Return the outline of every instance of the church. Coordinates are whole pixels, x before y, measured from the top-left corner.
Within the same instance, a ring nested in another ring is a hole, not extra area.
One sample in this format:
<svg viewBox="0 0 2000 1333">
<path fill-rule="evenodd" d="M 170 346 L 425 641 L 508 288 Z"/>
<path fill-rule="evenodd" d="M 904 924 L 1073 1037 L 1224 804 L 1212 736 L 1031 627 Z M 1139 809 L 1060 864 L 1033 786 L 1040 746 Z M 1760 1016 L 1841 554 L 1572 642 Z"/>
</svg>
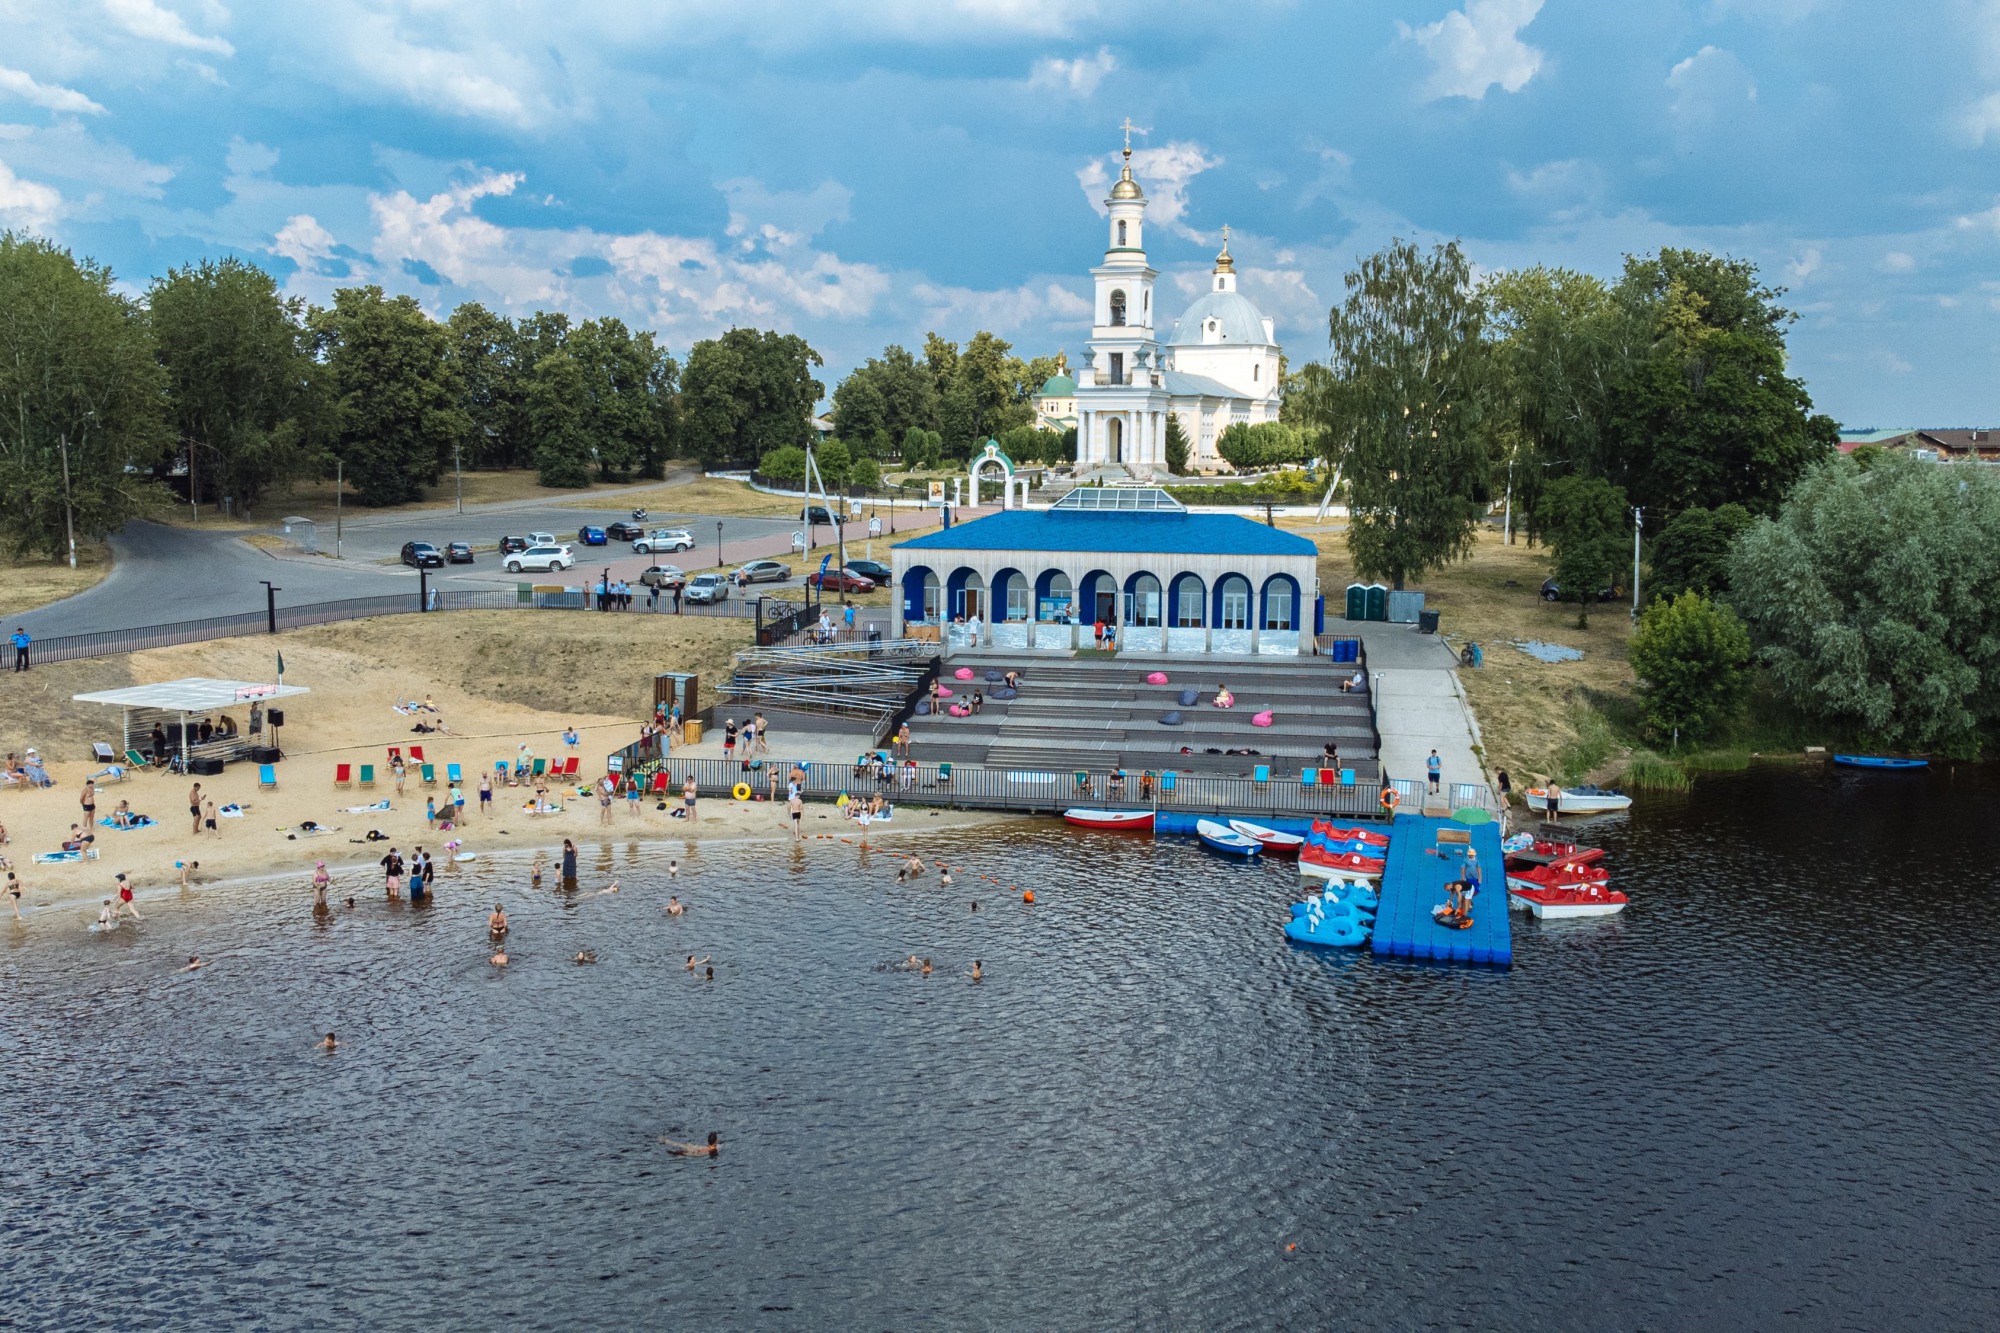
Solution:
<svg viewBox="0 0 2000 1333">
<path fill-rule="evenodd" d="M 1094 316 L 1087 363 L 1045 386 L 1038 408 L 1046 420 L 1052 407 L 1075 419 L 1078 472 L 1151 479 L 1166 474 L 1166 423 L 1169 412 L 1175 415 L 1189 444 L 1189 471 L 1228 471 L 1215 446 L 1228 426 L 1277 420 L 1280 406 L 1280 350 L 1273 323 L 1238 289 L 1226 229 L 1206 290 L 1173 323 L 1165 343 L 1159 339 L 1152 300 L 1158 275 L 1148 262 L 1144 234 L 1147 199 L 1132 173 L 1128 130 L 1121 173 L 1107 198 L 1108 243 L 1103 262 L 1094 268 Z"/>
</svg>

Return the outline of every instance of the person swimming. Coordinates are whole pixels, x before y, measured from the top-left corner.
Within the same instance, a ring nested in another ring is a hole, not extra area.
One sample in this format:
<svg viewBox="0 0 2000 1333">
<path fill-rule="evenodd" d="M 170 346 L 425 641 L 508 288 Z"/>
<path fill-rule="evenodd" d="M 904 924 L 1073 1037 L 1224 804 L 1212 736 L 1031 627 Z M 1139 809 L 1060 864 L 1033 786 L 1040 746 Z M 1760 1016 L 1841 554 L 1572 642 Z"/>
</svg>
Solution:
<svg viewBox="0 0 2000 1333">
<path fill-rule="evenodd" d="M 677 860 L 670 860 L 668 868 L 670 879 L 677 879 L 679 871 Z"/>
<path fill-rule="evenodd" d="M 497 968 L 503 968 L 507 966 L 510 960 L 503 948 L 496 951 L 489 960 L 491 965 Z"/>
<path fill-rule="evenodd" d="M 926 958 L 922 961 L 921 970 L 921 974 L 927 977 L 931 975 L 933 971 L 933 966 L 930 958 Z"/>
<path fill-rule="evenodd" d="M 954 884 L 954 879 L 948 869 L 941 868 L 939 882 L 942 887 L 949 887 Z"/>
<path fill-rule="evenodd" d="M 190 972 L 199 969 L 206 965 L 199 955 L 192 955 L 185 966 L 179 969 L 180 972 Z"/>
<path fill-rule="evenodd" d="M 978 982 L 983 980 L 982 962 L 976 958 L 972 967 L 970 980 Z"/>
<path fill-rule="evenodd" d="M 658 1140 L 669 1147 L 670 1155 L 687 1157 L 700 1156 L 719 1156 L 718 1134 L 710 1131 L 705 1144 L 687 1143 L 662 1137 Z"/>
<path fill-rule="evenodd" d="M 685 908 L 677 896 L 670 896 L 670 900 L 664 910 L 668 915 L 677 917 L 684 914 Z"/>
<path fill-rule="evenodd" d="M 606 889 L 600 890 L 596 896 L 601 896 L 609 894 L 616 894 L 621 890 L 617 880 L 613 879 Z"/>
<path fill-rule="evenodd" d="M 317 1047 L 330 1052 L 337 1049 L 338 1043 L 336 1035 L 333 1031 L 328 1031 L 323 1040 L 317 1043 Z"/>
<path fill-rule="evenodd" d="M 693 972 L 700 966 L 707 964 L 710 960 L 710 956 L 704 956 L 698 961 L 694 954 L 689 954 L 685 966 L 686 971 Z"/>
<path fill-rule="evenodd" d="M 714 971 L 712 966 L 705 967 L 704 981 L 711 982 L 714 980 Z"/>
<path fill-rule="evenodd" d="M 489 916 L 489 932 L 495 939 L 505 936 L 509 930 L 509 924 L 508 919 L 501 905 L 496 904 L 494 910 Z"/>
<path fill-rule="evenodd" d="M 588 949 L 578 950 L 573 960 L 578 964 L 594 964 L 598 961 L 596 951 Z"/>
</svg>

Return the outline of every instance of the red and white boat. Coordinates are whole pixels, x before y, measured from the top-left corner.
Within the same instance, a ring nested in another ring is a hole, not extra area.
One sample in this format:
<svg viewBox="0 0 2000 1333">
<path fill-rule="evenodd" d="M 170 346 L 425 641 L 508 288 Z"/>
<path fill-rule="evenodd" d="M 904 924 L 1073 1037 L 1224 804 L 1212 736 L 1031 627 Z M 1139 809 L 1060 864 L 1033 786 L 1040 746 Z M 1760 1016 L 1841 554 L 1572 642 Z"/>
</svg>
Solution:
<svg viewBox="0 0 2000 1333">
<path fill-rule="evenodd" d="M 1380 878 L 1386 863 L 1385 859 L 1365 856 L 1352 852 L 1331 854 L 1309 846 L 1300 854 L 1299 867 L 1302 876 L 1345 882 L 1376 880 Z"/>
<path fill-rule="evenodd" d="M 1108 831 L 1151 832 L 1154 828 L 1154 812 L 1150 810 L 1112 810 L 1081 808 L 1072 808 L 1064 811 L 1063 817 L 1067 823 L 1080 827 Z"/>
<path fill-rule="evenodd" d="M 1510 876 L 1509 898 L 1516 906 L 1528 908 L 1538 918 L 1555 919 L 1611 915 L 1621 911 L 1628 905 L 1626 894 L 1608 888 L 1601 883 L 1559 887 L 1535 888 L 1516 888 Z"/>
<path fill-rule="evenodd" d="M 1389 844 L 1389 835 L 1367 827 L 1339 828 L 1329 821 L 1315 820 L 1313 830 L 1315 835 L 1322 836 L 1332 843 L 1361 842 L 1373 847 L 1386 848 Z"/>
<path fill-rule="evenodd" d="M 1593 864 L 1602 860 L 1604 853 L 1601 848 L 1582 847 L 1576 844 L 1536 840 L 1529 847 L 1505 851 L 1505 860 L 1508 868 L 1524 868 L 1560 862 L 1568 862 L 1580 865 Z"/>
<path fill-rule="evenodd" d="M 1277 831 L 1245 820 L 1232 819 L 1227 822 L 1229 828 L 1235 832 L 1254 839 L 1262 845 L 1265 854 L 1282 857 L 1294 857 L 1299 855 L 1305 844 L 1305 837 Z"/>
<path fill-rule="evenodd" d="M 1597 886 L 1603 888 L 1608 882 L 1608 872 L 1602 865 L 1560 862 L 1519 870 L 1509 869 L 1505 875 L 1510 892 L 1516 889 L 1531 890 Z"/>
</svg>

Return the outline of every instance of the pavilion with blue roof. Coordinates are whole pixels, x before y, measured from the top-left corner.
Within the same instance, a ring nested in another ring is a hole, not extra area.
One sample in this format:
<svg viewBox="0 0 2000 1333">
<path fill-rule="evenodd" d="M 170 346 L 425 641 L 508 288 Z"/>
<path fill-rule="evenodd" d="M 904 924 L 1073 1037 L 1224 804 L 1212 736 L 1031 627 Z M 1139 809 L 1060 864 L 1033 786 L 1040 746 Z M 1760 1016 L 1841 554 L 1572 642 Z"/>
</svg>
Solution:
<svg viewBox="0 0 2000 1333">
<path fill-rule="evenodd" d="M 1305 538 L 1237 515 L 1193 514 L 1163 490 L 1137 487 L 1075 489 L 1048 510 L 1002 512 L 909 541 L 892 550 L 894 631 L 900 637 L 915 625 L 982 627 L 981 647 L 1065 650 L 1089 645 L 1097 621 L 1116 624 L 1121 649 L 1173 653 L 1310 654 L 1320 613 L 1316 575 L 1317 547 Z"/>
</svg>

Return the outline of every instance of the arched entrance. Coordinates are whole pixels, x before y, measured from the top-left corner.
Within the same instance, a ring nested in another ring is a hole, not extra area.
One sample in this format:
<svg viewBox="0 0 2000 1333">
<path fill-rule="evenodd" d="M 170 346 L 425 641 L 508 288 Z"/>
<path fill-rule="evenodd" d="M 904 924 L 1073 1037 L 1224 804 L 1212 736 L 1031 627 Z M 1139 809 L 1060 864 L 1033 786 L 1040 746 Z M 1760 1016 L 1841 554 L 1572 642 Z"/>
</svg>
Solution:
<svg viewBox="0 0 2000 1333">
<path fill-rule="evenodd" d="M 1206 589 L 1202 580 L 1192 573 L 1183 573 L 1174 579 L 1170 587 L 1168 615 L 1171 626 L 1187 628 L 1200 627 L 1206 625 Z"/>
<path fill-rule="evenodd" d="M 1122 420 L 1115 416 L 1108 419 L 1106 426 L 1107 461 L 1116 464 L 1123 464 Z"/>
<path fill-rule="evenodd" d="M 1086 574 L 1080 586 L 1078 602 L 1078 613 L 1080 621 L 1116 623 L 1118 619 L 1118 582 L 1107 572 L 1099 570 Z"/>
<path fill-rule="evenodd" d="M 962 618 L 968 620 L 976 616 L 983 619 L 987 617 L 987 608 L 984 579 L 979 572 L 969 567 L 959 567 L 950 577 L 946 588 L 950 615 L 954 619 Z"/>
<path fill-rule="evenodd" d="M 979 454 L 975 456 L 970 465 L 970 503 L 974 508 L 981 504 L 983 478 L 992 470 L 997 471 L 1003 507 L 1010 510 L 1016 507 L 1016 469 L 1010 458 L 1000 450 L 996 440 L 988 439 Z M 1026 479 L 1022 478 L 1018 483 L 1023 504 L 1025 503 Z"/>
<path fill-rule="evenodd" d="M 1229 574 L 1216 583 L 1214 627 L 1223 630 L 1248 630 L 1251 626 L 1252 589 L 1248 580 L 1240 574 Z"/>
<path fill-rule="evenodd" d="M 991 586 L 991 619 L 995 621 L 1025 621 L 1030 619 L 1030 590 L 1025 578 L 1018 569 L 1008 568 L 995 573 Z"/>
<path fill-rule="evenodd" d="M 1298 628 L 1300 590 L 1296 581 L 1287 575 L 1274 575 L 1266 581 L 1263 590 L 1263 613 L 1260 627 L 1267 630 L 1290 630 Z"/>
<path fill-rule="evenodd" d="M 1073 586 L 1067 572 L 1057 569 L 1046 570 L 1038 577 L 1035 590 L 1036 602 L 1035 619 L 1039 621 L 1055 621 L 1074 616 L 1076 611 Z"/>
<path fill-rule="evenodd" d="M 1140 572 L 1127 580 L 1124 613 L 1124 623 L 1144 627 L 1159 627 L 1162 622 L 1162 587 L 1157 577 L 1147 572 Z"/>
<path fill-rule="evenodd" d="M 942 586 L 936 573 L 927 566 L 913 566 L 905 572 L 903 580 L 904 614 L 906 623 L 935 623 L 939 620 L 942 602 Z"/>
</svg>

